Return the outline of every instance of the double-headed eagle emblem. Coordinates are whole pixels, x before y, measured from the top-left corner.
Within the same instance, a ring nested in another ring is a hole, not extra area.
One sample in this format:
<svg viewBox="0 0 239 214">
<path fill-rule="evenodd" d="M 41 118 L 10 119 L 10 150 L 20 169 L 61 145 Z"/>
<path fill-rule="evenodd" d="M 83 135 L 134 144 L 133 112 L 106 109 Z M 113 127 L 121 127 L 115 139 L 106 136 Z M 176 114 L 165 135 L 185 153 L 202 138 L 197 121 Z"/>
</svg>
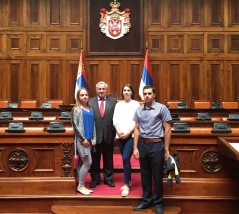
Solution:
<svg viewBox="0 0 239 214">
<path fill-rule="evenodd" d="M 111 9 L 112 10 L 108 11 L 104 8 L 100 9 L 100 13 L 101 17 L 100 18 L 100 22 L 99 27 L 101 28 L 101 32 L 105 34 L 108 37 L 112 39 L 118 39 L 122 37 L 129 32 L 129 31 L 131 27 L 130 19 L 129 14 L 130 16 L 130 9 L 126 7 L 124 11 L 119 11 L 120 3 L 115 0 L 113 0 L 115 1 L 110 3 Z"/>
</svg>

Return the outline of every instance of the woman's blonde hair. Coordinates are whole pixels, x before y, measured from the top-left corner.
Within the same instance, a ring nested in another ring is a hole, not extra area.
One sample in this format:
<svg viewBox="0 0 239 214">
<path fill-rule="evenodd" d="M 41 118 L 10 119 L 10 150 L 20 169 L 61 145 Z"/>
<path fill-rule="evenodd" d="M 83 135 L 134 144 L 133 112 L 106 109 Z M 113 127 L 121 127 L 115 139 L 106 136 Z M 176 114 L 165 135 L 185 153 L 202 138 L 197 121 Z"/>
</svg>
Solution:
<svg viewBox="0 0 239 214">
<path fill-rule="evenodd" d="M 82 106 L 81 102 L 80 101 L 79 96 L 81 91 L 84 90 L 87 92 L 87 93 L 89 97 L 89 92 L 86 88 L 82 87 L 83 88 L 79 88 L 76 95 L 76 107 Z M 89 101 L 89 99 L 86 104 L 88 107 L 90 106 Z"/>
</svg>

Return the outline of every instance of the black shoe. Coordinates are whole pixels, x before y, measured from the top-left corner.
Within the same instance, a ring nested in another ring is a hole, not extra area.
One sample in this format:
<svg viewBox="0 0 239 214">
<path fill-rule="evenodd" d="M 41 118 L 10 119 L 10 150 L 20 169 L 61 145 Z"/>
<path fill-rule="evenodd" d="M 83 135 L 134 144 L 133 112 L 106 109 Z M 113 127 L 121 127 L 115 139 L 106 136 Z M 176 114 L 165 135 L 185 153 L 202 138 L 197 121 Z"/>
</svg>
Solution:
<svg viewBox="0 0 239 214">
<path fill-rule="evenodd" d="M 98 181 L 92 181 L 89 186 L 90 188 L 94 188 L 101 183 Z"/>
<path fill-rule="evenodd" d="M 156 214 L 164 214 L 164 212 L 162 208 L 158 207 L 155 208 Z"/>
<path fill-rule="evenodd" d="M 152 206 L 150 204 L 146 204 L 142 203 L 136 206 L 133 206 L 133 210 L 138 211 L 150 208 Z"/>
<path fill-rule="evenodd" d="M 110 187 L 115 187 L 115 185 L 113 181 L 111 180 L 104 180 L 104 184 L 108 185 Z"/>
</svg>

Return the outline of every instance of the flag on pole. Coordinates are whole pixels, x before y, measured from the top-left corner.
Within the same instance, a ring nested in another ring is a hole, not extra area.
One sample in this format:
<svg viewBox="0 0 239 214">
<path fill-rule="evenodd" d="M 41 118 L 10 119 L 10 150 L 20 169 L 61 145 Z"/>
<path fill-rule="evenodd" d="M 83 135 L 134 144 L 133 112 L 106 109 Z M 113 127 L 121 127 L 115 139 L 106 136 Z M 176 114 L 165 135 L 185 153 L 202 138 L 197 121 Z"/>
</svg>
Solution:
<svg viewBox="0 0 239 214">
<path fill-rule="evenodd" d="M 83 50 L 81 50 L 80 54 L 80 58 L 79 62 L 78 71 L 76 82 L 75 91 L 75 99 L 76 97 L 76 96 L 78 89 L 83 87 L 89 90 L 88 84 L 87 81 L 85 70 L 83 56 Z"/>
<path fill-rule="evenodd" d="M 144 68 L 143 68 L 141 80 L 139 88 L 139 94 L 142 100 L 144 100 L 143 93 L 143 87 L 146 85 L 151 85 L 153 86 L 152 74 L 150 70 L 150 66 L 148 58 L 148 48 L 146 51 L 144 64 Z"/>
</svg>

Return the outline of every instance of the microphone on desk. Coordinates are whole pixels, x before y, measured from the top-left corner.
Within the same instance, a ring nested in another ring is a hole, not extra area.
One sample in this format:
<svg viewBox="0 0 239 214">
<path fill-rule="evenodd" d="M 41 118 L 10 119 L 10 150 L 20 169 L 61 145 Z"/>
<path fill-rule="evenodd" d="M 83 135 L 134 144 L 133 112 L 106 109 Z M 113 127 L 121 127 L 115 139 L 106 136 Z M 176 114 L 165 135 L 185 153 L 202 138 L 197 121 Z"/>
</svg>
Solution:
<svg viewBox="0 0 239 214">
<path fill-rule="evenodd" d="M 55 109 L 61 112 L 61 117 L 58 118 L 61 120 L 71 120 L 71 112 L 63 110 L 60 108 L 52 108 Z"/>
<path fill-rule="evenodd" d="M 173 120 L 180 120 L 180 116 L 179 109 L 186 109 L 188 108 L 183 98 L 182 97 L 182 102 L 180 103 L 175 103 L 172 97 L 170 97 L 170 101 L 171 99 L 173 104 L 174 109 L 176 109 L 177 113 L 175 114 L 171 113 L 171 116 Z"/>
<path fill-rule="evenodd" d="M 32 111 L 24 109 L 22 110 L 25 112 L 30 112 L 31 114 L 31 116 L 27 119 L 32 120 L 43 120 L 43 117 L 42 112 L 36 111 Z"/>
<path fill-rule="evenodd" d="M 13 120 L 12 115 L 12 113 L 11 112 L 1 108 L 0 110 L 4 112 L 0 112 L 0 120 Z"/>
<path fill-rule="evenodd" d="M 51 103 L 43 102 L 42 106 L 40 107 L 43 108 L 53 108 Z"/>
<path fill-rule="evenodd" d="M 200 109 L 198 109 L 194 108 L 194 110 L 198 113 L 198 117 L 195 119 L 199 121 L 211 120 L 211 116 L 207 111 L 203 111 Z"/>
<path fill-rule="evenodd" d="M 188 123 L 176 122 L 174 122 L 173 125 L 174 129 L 173 127 L 172 133 L 190 133 L 190 129 Z M 175 109 L 176 109 L 177 113 L 175 114 L 170 113 L 172 118 L 172 120 L 180 120 L 179 114 L 179 110 L 177 109 L 185 109 L 185 102 L 181 102 L 183 103 L 183 108 L 178 108 L 178 102 L 176 106 L 176 104 L 172 98 L 171 96 L 170 99 L 172 99 L 172 102 Z"/>
<path fill-rule="evenodd" d="M 7 106 L 6 108 L 18 108 L 18 103 L 17 102 L 13 102 L 11 101 Z"/>
<path fill-rule="evenodd" d="M 213 134 L 217 134 L 232 133 L 232 131 L 228 123 L 224 122 L 215 122 L 213 126 L 212 134 L 213 132 Z M 213 102 L 211 108 L 212 109 L 217 109 L 226 110 L 228 112 L 234 112 L 236 111 L 231 111 L 233 110 L 223 108 L 220 103 L 217 103 Z M 237 115 L 239 121 L 239 114 L 238 116 Z"/>
<path fill-rule="evenodd" d="M 229 115 L 228 114 L 228 119 L 226 120 L 233 121 L 239 121 L 239 113 L 236 111 L 229 109 L 222 108 L 222 109 L 227 111 Z"/>
</svg>

